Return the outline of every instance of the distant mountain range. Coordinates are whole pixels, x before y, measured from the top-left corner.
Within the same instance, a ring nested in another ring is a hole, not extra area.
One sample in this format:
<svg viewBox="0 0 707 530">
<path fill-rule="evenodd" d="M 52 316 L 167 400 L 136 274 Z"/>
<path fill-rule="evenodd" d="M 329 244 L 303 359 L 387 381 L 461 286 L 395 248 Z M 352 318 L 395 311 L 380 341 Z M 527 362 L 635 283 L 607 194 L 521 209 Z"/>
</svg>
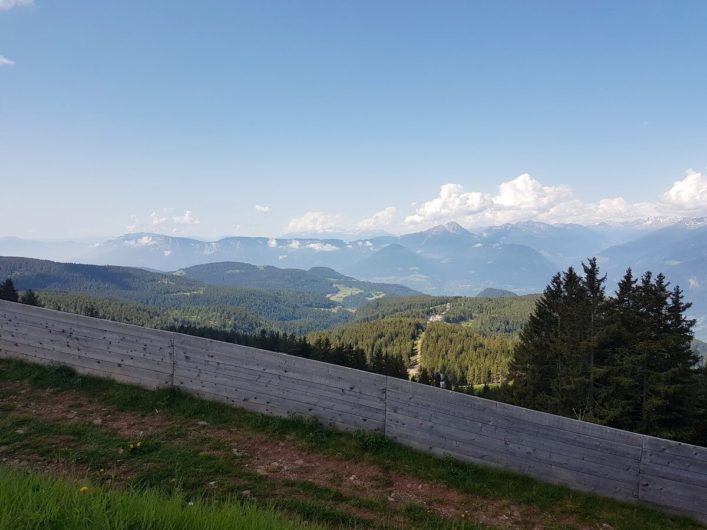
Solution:
<svg viewBox="0 0 707 530">
<path fill-rule="evenodd" d="M 648 269 L 664 272 L 673 284 L 680 284 L 686 292 L 686 298 L 695 304 L 693 314 L 702 319 L 707 313 L 707 218 L 681 220 L 667 226 L 665 220 L 617 226 L 609 225 L 586 226 L 575 224 L 553 225 L 537 222 L 508 224 L 472 232 L 453 222 L 424 231 L 398 236 L 382 236 L 351 241 L 328 238 L 290 238 L 232 237 L 210 242 L 194 239 L 146 233 L 134 233 L 92 245 L 68 242 L 43 243 L 6 238 L 0 240 L 0 254 L 47 258 L 86 263 L 120 265 L 163 271 L 183 271 L 184 275 L 226 282 L 250 282 L 247 272 L 225 274 L 217 269 L 190 267 L 223 262 L 251 263 L 255 266 L 306 269 L 328 268 L 327 278 L 335 278 L 337 273 L 365 281 L 403 285 L 429 294 L 450 295 L 474 295 L 487 288 L 498 288 L 521 294 L 541 291 L 554 273 L 591 256 L 597 256 L 609 276 L 611 289 L 629 265 L 639 274 Z"/>
</svg>

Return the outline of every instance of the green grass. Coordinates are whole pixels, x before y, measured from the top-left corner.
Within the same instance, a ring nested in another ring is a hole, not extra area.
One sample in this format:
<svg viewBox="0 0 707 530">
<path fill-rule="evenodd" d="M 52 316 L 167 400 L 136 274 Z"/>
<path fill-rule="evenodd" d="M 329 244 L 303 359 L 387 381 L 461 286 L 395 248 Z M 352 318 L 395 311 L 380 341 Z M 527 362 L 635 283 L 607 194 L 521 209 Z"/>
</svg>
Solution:
<svg viewBox="0 0 707 530">
<path fill-rule="evenodd" d="M 326 295 L 330 300 L 339 303 L 343 303 L 346 298 L 365 292 L 359 288 L 346 286 L 338 284 L 333 285 L 338 289 L 337 293 Z"/>
<path fill-rule="evenodd" d="M 74 482 L 31 473 L 9 470 L 0 467 L 0 530 L 60 529 L 85 530 L 105 529 L 118 530 L 176 530 L 183 529 L 218 530 L 222 529 L 283 530 L 313 529 L 313 525 L 287 519 L 273 509 L 235 501 L 227 503 L 213 504 L 197 501 L 189 501 L 185 496 L 177 494 L 168 495 L 150 490 L 118 491 L 94 487 L 87 482 Z"/>
<path fill-rule="evenodd" d="M 394 443 L 379 434 L 362 432 L 350 434 L 335 431 L 310 420 L 274 418 L 199 399 L 172 389 L 152 391 L 95 378 L 80 376 L 65 368 L 48 368 L 15 361 L 0 360 L 0 396 L 13 391 L 2 386 L 3 381 L 22 381 L 33 387 L 77 391 L 104 407 L 144 415 L 158 414 L 168 424 L 167 428 L 146 437 L 139 450 L 126 450 L 134 440 L 121 437 L 101 426 L 90 424 L 51 422 L 0 414 L 0 446 L 12 447 L 15 452 L 37 454 L 51 460 L 79 463 L 93 470 L 92 479 L 95 483 L 108 485 L 111 471 L 119 466 L 128 473 L 124 481 L 130 489 L 158 490 L 161 495 L 185 495 L 196 501 L 227 502 L 245 490 L 265 506 L 279 508 L 313 523 L 335 528 L 390 528 L 384 523 L 372 523 L 352 515 L 350 508 L 361 508 L 372 513 L 379 522 L 392 516 L 385 500 L 354 498 L 306 481 L 288 481 L 275 487 L 267 478 L 258 475 L 231 454 L 219 454 L 213 440 L 191 432 L 191 439 L 186 436 L 187 427 L 199 421 L 208 423 L 209 428 L 237 429 L 295 445 L 309 452 L 377 465 L 382 473 L 402 473 L 430 482 L 439 482 L 457 491 L 493 501 L 501 500 L 538 510 L 554 521 L 572 517 L 586 527 L 598 527 L 605 523 L 618 530 L 685 530 L 705 528 L 692 520 L 668 515 L 645 507 L 616 501 L 541 482 L 523 475 L 436 457 Z M 418 505 L 411 504 L 398 516 L 406 518 L 405 528 L 484 528 L 471 522 L 450 522 Z M 219 483 L 218 489 L 208 486 L 215 476 Z"/>
</svg>

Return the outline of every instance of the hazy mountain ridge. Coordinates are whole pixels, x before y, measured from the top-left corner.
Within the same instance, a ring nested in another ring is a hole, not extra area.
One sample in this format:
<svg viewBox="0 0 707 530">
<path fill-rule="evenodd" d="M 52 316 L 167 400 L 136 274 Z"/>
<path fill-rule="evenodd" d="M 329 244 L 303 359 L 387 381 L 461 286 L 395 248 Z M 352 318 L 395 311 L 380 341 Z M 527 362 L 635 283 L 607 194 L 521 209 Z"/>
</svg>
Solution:
<svg viewBox="0 0 707 530">
<path fill-rule="evenodd" d="M 71 260 L 86 263 L 132 266 L 164 271 L 175 271 L 199 265 L 228 261 L 291 269 L 328 268 L 360 280 L 403 285 L 429 294 L 442 295 L 473 295 L 486 288 L 498 288 L 522 294 L 541 291 L 554 273 L 571 265 L 578 266 L 583 259 L 596 255 L 610 279 L 609 289 L 613 289 L 616 281 L 629 265 L 639 274 L 646 270 L 665 273 L 669 280 L 685 289 L 687 299 L 695 304 L 693 313 L 701 319 L 707 312 L 707 218 L 673 220 L 659 218 L 614 225 L 547 224 L 540 222 L 523 222 L 487 228 L 475 233 L 456 223 L 436 226 L 428 230 L 397 236 L 388 235 L 351 241 L 329 238 L 293 238 L 231 237 L 211 242 L 188 238 L 145 233 L 129 234 L 94 245 L 67 244 L 62 251 L 73 254 Z M 42 253 L 42 244 L 0 238 L 0 254 L 7 254 L 17 248 L 35 256 Z M 58 253 L 56 242 L 46 246 L 46 253 Z"/>
</svg>

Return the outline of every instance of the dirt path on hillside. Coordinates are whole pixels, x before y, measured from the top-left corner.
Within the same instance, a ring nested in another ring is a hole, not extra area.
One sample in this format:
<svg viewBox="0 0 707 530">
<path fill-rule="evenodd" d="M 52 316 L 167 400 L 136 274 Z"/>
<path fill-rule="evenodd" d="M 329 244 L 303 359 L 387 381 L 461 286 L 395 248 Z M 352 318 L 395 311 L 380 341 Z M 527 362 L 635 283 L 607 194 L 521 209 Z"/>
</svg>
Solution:
<svg viewBox="0 0 707 530">
<path fill-rule="evenodd" d="M 246 468 L 271 483 L 274 492 L 284 485 L 304 481 L 339 493 L 343 499 L 360 499 L 358 503 L 347 502 L 340 508 L 363 519 L 375 521 L 376 514 L 365 508 L 367 502 L 384 502 L 396 526 L 404 527 L 404 517 L 397 518 L 412 503 L 447 519 L 473 521 L 492 527 L 525 529 L 566 528 L 586 529 L 611 528 L 582 525 L 570 518 L 552 518 L 529 506 L 515 505 L 503 499 L 491 499 L 459 492 L 441 483 L 383 469 L 369 462 L 350 460 L 340 456 L 307 451 L 294 442 L 277 440 L 272 437 L 235 426 L 231 428 L 216 427 L 202 421 L 171 417 L 160 411 L 145 415 L 118 410 L 94 401 L 81 392 L 34 388 L 24 382 L 3 383 L 3 391 L 0 395 L 0 413 L 52 422 L 89 424 L 129 439 L 146 439 L 155 434 L 177 427 L 185 435 L 170 442 L 187 448 L 209 439 L 208 449 L 223 457 L 236 459 Z M 41 455 L 13 454 L 12 447 L 0 447 L 0 463 L 26 465 L 41 470 L 60 471 L 71 476 L 86 476 L 87 471 L 77 463 L 70 463 L 61 469 Z M 117 469 L 114 474 L 119 482 L 121 476 L 129 477 L 130 471 Z M 215 483 L 225 477 L 213 477 Z"/>
</svg>

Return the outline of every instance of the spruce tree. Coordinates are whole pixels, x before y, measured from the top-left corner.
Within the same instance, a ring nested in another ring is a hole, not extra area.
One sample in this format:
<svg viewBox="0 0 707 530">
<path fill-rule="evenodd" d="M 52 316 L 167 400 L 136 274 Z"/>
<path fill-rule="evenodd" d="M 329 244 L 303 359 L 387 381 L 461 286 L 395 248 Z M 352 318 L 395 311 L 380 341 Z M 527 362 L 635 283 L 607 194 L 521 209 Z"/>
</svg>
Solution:
<svg viewBox="0 0 707 530">
<path fill-rule="evenodd" d="M 4 282 L 0 283 L 0 300 L 4 300 L 12 302 L 18 302 L 19 299 L 17 290 L 16 290 L 12 279 L 8 278 Z"/>
<path fill-rule="evenodd" d="M 607 315 L 608 307 L 605 291 L 606 274 L 601 277 L 595 256 L 589 259 L 587 264 L 582 263 L 584 274 L 584 286 L 586 290 L 588 311 L 589 328 L 583 348 L 587 357 L 588 382 L 586 387 L 585 402 L 585 410 L 590 418 L 595 415 L 596 401 L 595 392 L 599 389 L 600 383 L 600 368 L 606 361 L 602 354 L 604 342 L 606 338 Z"/>
<path fill-rule="evenodd" d="M 35 306 L 41 306 L 39 299 L 35 293 L 31 290 L 27 290 L 19 299 L 19 302 L 26 305 Z"/>
<path fill-rule="evenodd" d="M 514 357 L 509 368 L 509 378 L 513 383 L 511 389 L 512 401 L 527 407 L 543 410 L 547 410 L 551 394 L 551 386 L 558 374 L 557 358 L 562 348 L 561 342 L 561 310 L 560 306 L 563 293 L 562 275 L 558 273 L 553 278 L 536 304 L 535 310 L 521 332 L 519 342 L 514 351 Z"/>
<path fill-rule="evenodd" d="M 640 415 L 637 397 L 640 393 L 638 375 L 642 362 L 637 344 L 638 338 L 634 332 L 641 327 L 641 319 L 637 289 L 637 281 L 629 267 L 618 286 L 615 297 L 608 302 L 604 344 L 604 362 L 595 371 L 598 388 L 595 397 L 597 405 L 594 410 L 593 420 L 600 423 L 626 429 L 634 428 Z"/>
</svg>

